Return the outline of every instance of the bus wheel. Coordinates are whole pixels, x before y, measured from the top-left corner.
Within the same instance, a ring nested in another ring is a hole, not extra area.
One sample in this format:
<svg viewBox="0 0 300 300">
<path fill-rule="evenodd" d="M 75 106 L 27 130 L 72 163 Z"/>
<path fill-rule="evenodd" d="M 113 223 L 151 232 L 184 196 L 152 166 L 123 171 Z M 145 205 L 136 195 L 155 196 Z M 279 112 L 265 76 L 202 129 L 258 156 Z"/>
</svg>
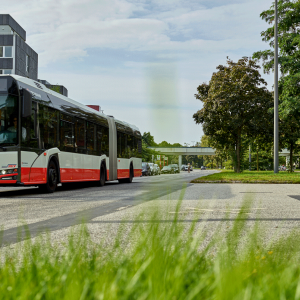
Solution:
<svg viewBox="0 0 300 300">
<path fill-rule="evenodd" d="M 103 164 L 101 166 L 100 173 L 100 177 L 99 186 L 104 186 L 105 184 L 105 168 Z"/>
<path fill-rule="evenodd" d="M 125 180 L 126 183 L 131 183 L 133 179 L 133 168 L 134 167 L 130 166 L 130 177 L 126 179 Z"/>
<path fill-rule="evenodd" d="M 56 190 L 58 182 L 58 174 L 56 165 L 54 161 L 52 160 L 51 160 L 48 167 L 47 174 L 47 183 L 44 185 L 40 186 L 43 190 L 44 192 L 48 193 L 52 193 Z"/>
</svg>

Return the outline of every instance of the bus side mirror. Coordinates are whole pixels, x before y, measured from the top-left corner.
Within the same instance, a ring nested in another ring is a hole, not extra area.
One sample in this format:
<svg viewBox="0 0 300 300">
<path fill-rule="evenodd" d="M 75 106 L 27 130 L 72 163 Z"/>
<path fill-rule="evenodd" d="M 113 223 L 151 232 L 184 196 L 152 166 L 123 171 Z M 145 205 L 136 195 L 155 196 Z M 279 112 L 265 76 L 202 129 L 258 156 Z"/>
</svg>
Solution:
<svg viewBox="0 0 300 300">
<path fill-rule="evenodd" d="M 22 106 L 22 117 L 27 118 L 25 117 L 30 117 L 32 113 L 32 94 L 28 91 L 25 89 L 23 89 Z"/>
</svg>

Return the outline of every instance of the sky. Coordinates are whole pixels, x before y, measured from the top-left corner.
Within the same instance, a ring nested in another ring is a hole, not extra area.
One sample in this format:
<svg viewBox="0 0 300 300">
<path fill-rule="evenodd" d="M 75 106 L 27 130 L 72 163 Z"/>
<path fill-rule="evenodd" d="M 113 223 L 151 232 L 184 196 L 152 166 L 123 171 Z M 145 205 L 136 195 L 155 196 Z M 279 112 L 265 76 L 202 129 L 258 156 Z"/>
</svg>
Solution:
<svg viewBox="0 0 300 300">
<path fill-rule="evenodd" d="M 203 133 L 201 125 L 196 125 L 192 117 L 201 107 L 201 102 L 194 97 L 199 85 L 210 80 L 218 65 L 225 64 L 227 55 L 233 60 L 252 55 L 255 51 L 268 49 L 268 45 L 261 40 L 260 34 L 269 25 L 260 19 L 260 13 L 272 5 L 273 0 L 46 0 L 12 0 L 1 2 L 1 14 L 9 14 L 26 30 L 28 43 L 39 55 L 38 79 L 45 79 L 51 83 L 64 85 L 68 89 L 69 97 L 87 105 L 100 105 L 104 113 L 137 126 L 141 132 L 150 132 L 158 143 L 162 141 L 192 145 L 199 142 Z M 268 83 L 268 89 L 272 89 L 273 75 L 262 75 Z"/>
</svg>

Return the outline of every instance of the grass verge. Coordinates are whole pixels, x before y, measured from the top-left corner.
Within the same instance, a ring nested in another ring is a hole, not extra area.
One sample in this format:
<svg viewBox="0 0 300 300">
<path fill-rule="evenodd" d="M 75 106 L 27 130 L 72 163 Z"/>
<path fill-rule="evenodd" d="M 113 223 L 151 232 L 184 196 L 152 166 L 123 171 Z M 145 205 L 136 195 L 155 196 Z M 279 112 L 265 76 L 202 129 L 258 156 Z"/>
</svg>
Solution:
<svg viewBox="0 0 300 300">
<path fill-rule="evenodd" d="M 139 299 L 171 300 L 178 299 L 229 299 L 300 299 L 300 266 L 299 262 L 300 244 L 300 232 L 296 231 L 267 246 L 263 243 L 264 237 L 258 225 L 249 227 L 242 211 L 251 209 L 251 201 L 245 201 L 238 216 L 229 226 L 228 221 L 220 222 L 220 227 L 209 241 L 204 243 L 207 233 L 204 229 L 197 230 L 199 215 L 195 215 L 195 221 L 184 223 L 179 217 L 180 201 L 176 208 L 176 213 L 171 219 L 163 220 L 161 214 L 157 211 L 149 218 L 142 220 L 138 218 L 125 237 L 124 225 L 121 225 L 118 236 L 110 246 L 92 242 L 84 224 L 80 230 L 70 235 L 68 244 L 63 249 L 53 246 L 49 239 L 41 237 L 34 242 L 28 240 L 12 250 L 1 249 L 0 280 L 0 299 Z M 228 227 L 231 229 L 221 230 Z"/>
<path fill-rule="evenodd" d="M 226 170 L 221 172 L 198 178 L 191 181 L 193 183 L 266 183 L 289 184 L 300 184 L 300 173 L 296 172 L 292 173 L 284 172 L 283 171 L 276 174 L 272 171 L 245 171 L 242 173 L 236 173 L 230 170 Z"/>
</svg>

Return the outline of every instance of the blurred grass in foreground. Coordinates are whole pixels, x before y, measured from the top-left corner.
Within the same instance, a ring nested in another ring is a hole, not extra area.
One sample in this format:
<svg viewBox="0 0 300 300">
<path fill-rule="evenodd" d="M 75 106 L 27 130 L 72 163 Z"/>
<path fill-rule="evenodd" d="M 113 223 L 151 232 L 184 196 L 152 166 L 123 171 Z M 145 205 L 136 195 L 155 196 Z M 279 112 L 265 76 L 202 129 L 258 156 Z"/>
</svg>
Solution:
<svg viewBox="0 0 300 300">
<path fill-rule="evenodd" d="M 250 208 L 251 202 L 246 201 L 234 222 L 222 221 L 209 243 L 203 243 L 207 234 L 205 230 L 196 229 L 197 222 L 184 222 L 179 218 L 180 202 L 172 219 L 159 222 L 161 215 L 156 211 L 150 220 L 138 218 L 126 235 L 125 223 L 120 226 L 119 234 L 113 245 L 95 244 L 90 239 L 86 228 L 83 224 L 81 231 L 73 233 L 64 249 L 51 245 L 49 239 L 40 237 L 33 243 L 29 240 L 11 250 L 2 249 L 2 262 L 0 270 L 0 299 L 163 299 L 283 299 L 300 299 L 300 270 L 299 257 L 300 245 L 299 232 L 295 231 L 290 237 L 285 236 L 268 246 L 263 243 L 264 237 L 257 223 L 251 227 L 243 218 L 243 211 Z M 197 221 L 200 215 L 195 215 Z"/>
<path fill-rule="evenodd" d="M 285 171 L 282 171 L 276 174 L 272 171 L 248 171 L 246 170 L 241 173 L 236 173 L 230 170 L 224 170 L 219 173 L 217 173 L 195 179 L 190 182 L 197 183 L 212 182 L 212 181 L 228 183 L 238 181 L 236 182 L 247 183 L 281 183 L 300 184 L 300 172 L 289 173 Z"/>
</svg>

